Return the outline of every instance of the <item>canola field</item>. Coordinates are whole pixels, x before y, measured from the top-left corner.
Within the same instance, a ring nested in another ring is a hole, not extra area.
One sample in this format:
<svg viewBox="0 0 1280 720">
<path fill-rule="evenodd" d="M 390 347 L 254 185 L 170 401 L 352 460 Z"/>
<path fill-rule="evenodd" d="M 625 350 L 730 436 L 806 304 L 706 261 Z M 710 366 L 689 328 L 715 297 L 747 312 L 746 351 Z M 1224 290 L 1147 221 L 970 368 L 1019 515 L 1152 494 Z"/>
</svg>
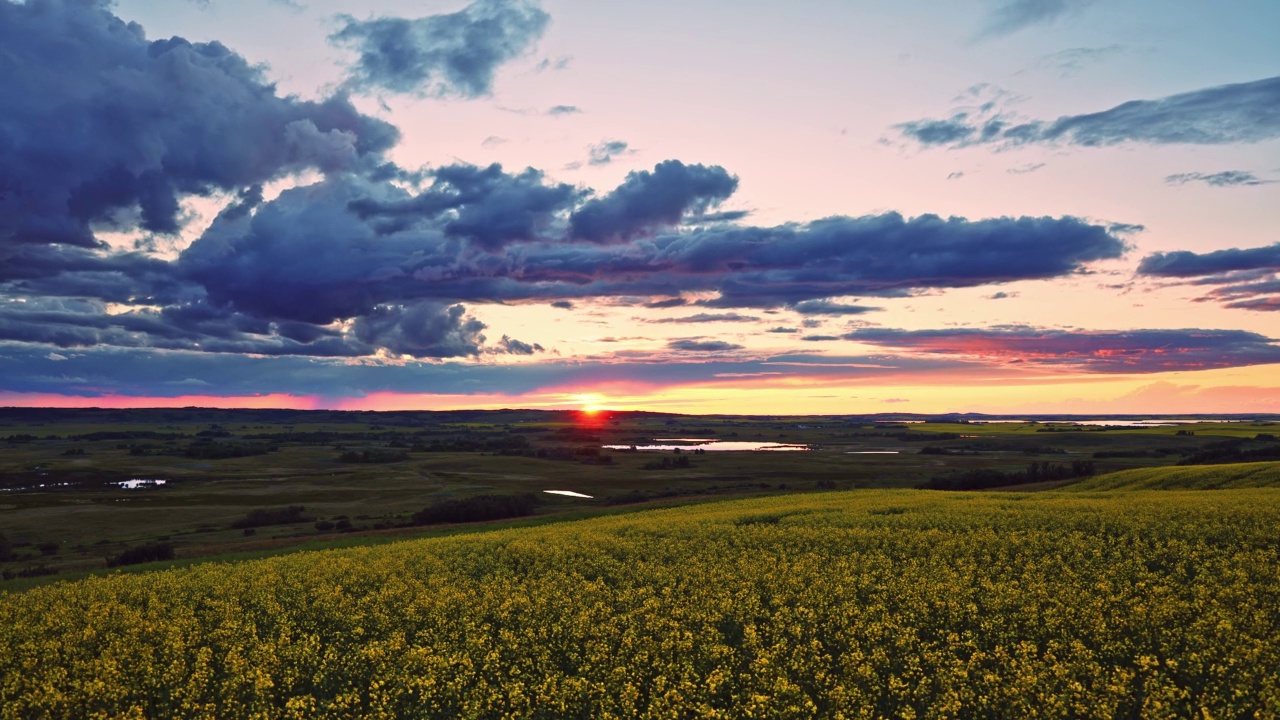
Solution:
<svg viewBox="0 0 1280 720">
<path fill-rule="evenodd" d="M 1071 490 L 1166 490 L 1189 489 L 1214 490 L 1241 488 L 1272 487 L 1280 488 L 1280 462 L 1256 462 L 1215 465 L 1181 466 L 1131 469 L 1094 477 L 1071 486 Z"/>
<path fill-rule="evenodd" d="M 550 525 L 140 574 L 97 578 L 0 596 L 0 718 L 970 718 L 1277 718 L 1280 710 L 1280 490 L 1263 488 L 1217 492 L 973 493 L 854 491 L 717 503 Z"/>
</svg>

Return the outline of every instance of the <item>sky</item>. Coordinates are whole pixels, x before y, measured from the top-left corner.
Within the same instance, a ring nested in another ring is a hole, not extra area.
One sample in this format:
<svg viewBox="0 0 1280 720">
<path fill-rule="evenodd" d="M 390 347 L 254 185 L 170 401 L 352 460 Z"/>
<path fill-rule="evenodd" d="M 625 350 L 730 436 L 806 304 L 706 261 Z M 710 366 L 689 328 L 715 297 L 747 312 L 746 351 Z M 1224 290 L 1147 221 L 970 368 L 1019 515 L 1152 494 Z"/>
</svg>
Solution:
<svg viewBox="0 0 1280 720">
<path fill-rule="evenodd" d="M 595 407 L 728 414 L 995 413 L 1280 413 L 1280 17 L 1273 0 L 959 0 L 592 2 L 581 0 L 0 0 L 0 385 L 0 406 L 174 406 L 405 409 Z"/>
</svg>

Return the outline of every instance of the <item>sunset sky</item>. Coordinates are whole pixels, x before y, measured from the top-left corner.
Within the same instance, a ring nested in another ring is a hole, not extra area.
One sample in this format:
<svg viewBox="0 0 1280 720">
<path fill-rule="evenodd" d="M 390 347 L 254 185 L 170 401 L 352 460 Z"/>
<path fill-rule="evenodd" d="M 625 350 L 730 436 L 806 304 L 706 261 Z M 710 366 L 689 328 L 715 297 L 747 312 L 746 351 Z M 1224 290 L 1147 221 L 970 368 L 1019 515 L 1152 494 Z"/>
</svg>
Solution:
<svg viewBox="0 0 1280 720">
<path fill-rule="evenodd" d="M 601 407 L 699 413 L 1280 413 L 1280 4 L 1273 1 L 1133 0 L 603 1 L 463 0 L 0 0 L 0 405 L 186 406 L 396 409 Z"/>
</svg>

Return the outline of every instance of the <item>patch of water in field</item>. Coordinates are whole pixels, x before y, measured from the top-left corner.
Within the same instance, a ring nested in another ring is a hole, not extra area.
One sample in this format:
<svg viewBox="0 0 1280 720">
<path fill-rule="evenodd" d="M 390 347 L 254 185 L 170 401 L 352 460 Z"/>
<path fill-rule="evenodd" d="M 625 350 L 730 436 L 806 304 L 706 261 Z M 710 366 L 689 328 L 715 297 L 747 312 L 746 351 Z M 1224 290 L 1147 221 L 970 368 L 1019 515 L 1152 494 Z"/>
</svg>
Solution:
<svg viewBox="0 0 1280 720">
<path fill-rule="evenodd" d="M 806 445 L 747 441 L 734 441 L 700 440 L 691 441 L 687 444 L 604 445 L 602 449 L 617 450 L 627 450 L 669 452 L 679 449 L 685 451 L 698 449 L 710 452 L 733 451 L 765 451 L 772 452 L 809 451 L 810 447 Z"/>
<path fill-rule="evenodd" d="M 111 483 L 123 489 L 140 489 L 163 486 L 168 482 L 164 479 L 133 478 L 133 479 Z"/>
<path fill-rule="evenodd" d="M 900 451 L 875 450 L 873 451 L 847 451 L 846 454 L 857 454 L 861 455 L 866 454 L 899 454 Z"/>
<path fill-rule="evenodd" d="M 594 497 L 592 496 L 573 491 L 563 490 L 543 490 L 544 493 L 564 496 L 571 497 L 592 499 Z"/>
</svg>

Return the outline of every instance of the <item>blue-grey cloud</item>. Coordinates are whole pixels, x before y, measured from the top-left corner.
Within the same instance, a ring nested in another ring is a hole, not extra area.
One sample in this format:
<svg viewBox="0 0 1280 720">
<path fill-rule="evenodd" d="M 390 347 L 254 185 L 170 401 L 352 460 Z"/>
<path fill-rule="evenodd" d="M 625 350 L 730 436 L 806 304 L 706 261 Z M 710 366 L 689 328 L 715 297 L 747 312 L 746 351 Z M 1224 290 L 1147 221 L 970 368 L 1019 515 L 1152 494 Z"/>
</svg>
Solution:
<svg viewBox="0 0 1280 720">
<path fill-rule="evenodd" d="M 803 315 L 824 315 L 835 316 L 858 315 L 881 310 L 877 307 L 852 305 L 837 303 L 826 300 L 807 300 L 794 304 L 791 309 Z"/>
<path fill-rule="evenodd" d="M 779 327 L 773 327 L 765 332 L 780 334 L 796 334 L 800 332 L 797 328 Z"/>
<path fill-rule="evenodd" d="M 360 55 L 350 70 L 347 85 L 361 91 L 384 91 L 433 97 L 454 96 L 473 98 L 491 94 L 496 71 L 501 65 L 528 52 L 544 32 L 551 18 L 531 0 L 477 0 L 458 12 L 411 19 L 392 17 L 358 20 L 350 16 L 341 16 L 343 26 L 329 38 L 336 44 L 353 47 Z"/>
<path fill-rule="evenodd" d="M 510 243 L 536 240 L 543 236 L 557 214 L 567 211 L 579 198 L 579 193 L 572 186 L 561 183 L 547 183 L 542 172 L 529 167 L 518 175 L 507 174 L 499 163 L 483 168 L 458 163 L 431 171 L 434 183 L 423 193 L 389 200 L 362 198 L 350 201 L 350 208 L 363 219 L 374 219 L 381 234 L 387 235 L 407 228 L 422 220 L 435 221 L 446 236 L 466 239 L 488 250 L 497 250 Z"/>
<path fill-rule="evenodd" d="M 1252 186 L 1267 184 L 1271 182 L 1258 178 L 1254 173 L 1242 171 L 1222 171 L 1215 173 L 1205 173 L 1197 172 L 1179 173 L 1166 176 L 1165 183 L 1175 185 L 1183 185 L 1193 182 L 1200 182 L 1215 187 Z"/>
<path fill-rule="evenodd" d="M 978 39 L 1008 35 L 1034 25 L 1050 23 L 1068 14 L 1093 4 L 1097 0 L 1007 0 L 990 14 L 978 35 Z"/>
<path fill-rule="evenodd" d="M 671 340 L 666 344 L 669 349 L 678 351 L 708 353 L 727 352 L 744 349 L 742 345 L 722 341 L 708 340 L 694 338 Z"/>
<path fill-rule="evenodd" d="M 656 309 L 665 308 L 680 307 L 688 304 L 688 301 L 683 298 L 678 297 L 658 300 L 645 303 L 643 307 Z"/>
<path fill-rule="evenodd" d="M 464 306 L 456 305 L 445 308 L 439 302 L 424 301 L 408 306 L 377 306 L 371 311 L 357 318 L 353 324 L 352 333 L 358 339 L 374 347 L 384 348 L 394 353 L 422 357 L 440 358 L 478 355 L 485 338 L 481 332 L 486 326 L 478 320 L 466 317 Z"/>
<path fill-rule="evenodd" d="M 663 324 L 690 324 L 720 322 L 750 322 L 759 321 L 759 317 L 743 315 L 738 313 L 699 313 L 691 316 L 667 317 L 649 320 L 645 322 Z"/>
<path fill-rule="evenodd" d="M 841 336 L 827 335 L 806 335 L 799 338 L 803 341 L 810 342 L 822 342 L 840 340 Z"/>
<path fill-rule="evenodd" d="M 589 147 L 589 164 L 595 166 L 606 165 L 610 163 L 617 157 L 634 151 L 630 150 L 627 142 L 619 140 L 605 140 Z"/>
<path fill-rule="evenodd" d="M 192 43 L 179 37 L 148 41 L 141 27 L 113 16 L 106 0 L 0 0 L 0 97 L 4 98 L 0 121 L 0 247 L 17 243 L 52 243 L 97 247 L 92 227 L 140 228 L 157 233 L 175 233 L 182 224 L 179 202 L 185 196 L 240 190 L 302 170 L 343 171 L 372 166 L 399 139 L 396 128 L 359 112 L 342 96 L 316 102 L 278 96 L 259 70 L 218 42 Z"/>
<path fill-rule="evenodd" d="M 1236 271 L 1264 270 L 1272 272 L 1280 271 L 1280 242 L 1269 246 L 1245 249 L 1232 248 L 1204 253 L 1196 253 L 1188 251 L 1158 252 L 1147 256 L 1139 263 L 1138 274 L 1151 276 L 1183 278 L 1212 275 Z"/>
<path fill-rule="evenodd" d="M 499 364 L 451 361 L 411 362 L 351 361 L 323 358 L 210 353 L 176 350 L 158 354 L 151 350 L 103 346 L 65 352 L 52 372 L 47 347 L 0 341 L 0 359 L 5 369 L 4 392 L 53 393 L 93 397 L 105 394 L 152 397 L 170 397 L 184 395 L 236 396 L 276 393 L 338 399 L 360 397 L 373 393 L 522 394 L 548 388 L 616 382 L 663 384 L 713 381 L 719 378 L 786 374 L 792 377 L 842 377 L 871 379 L 916 372 L 955 372 L 980 368 L 970 362 L 954 358 L 838 357 L 799 355 L 727 360 L 697 354 L 687 359 L 666 356 L 661 362 L 600 362 L 550 359 L 535 363 Z"/>
<path fill-rule="evenodd" d="M 572 237 L 595 242 L 621 242 L 677 225 L 686 215 L 702 213 L 728 198 L 737 189 L 738 179 L 719 166 L 687 165 L 677 160 L 669 160 L 658 164 L 653 171 L 629 172 L 623 184 L 607 195 L 590 201 L 576 211 L 570 218 Z"/>
<path fill-rule="evenodd" d="M 1203 302 L 1217 302 L 1228 308 L 1272 312 L 1280 311 L 1280 243 L 1268 246 L 1244 249 L 1233 248 L 1205 253 L 1196 253 L 1187 251 L 1157 252 L 1143 258 L 1138 267 L 1138 275 L 1162 278 L 1175 278 L 1194 286 L 1217 286 L 1196 300 Z"/>
<path fill-rule="evenodd" d="M 1238 367 L 1262 364 L 1280 363 L 1280 347 L 1275 340 L 1256 333 L 1238 330 L 1172 329 L 1118 331 L 1054 330 L 1022 325 L 980 329 L 909 330 L 866 328 L 844 335 L 844 339 L 900 350 L 910 350 L 936 355 L 969 357 L 1003 364 L 1057 366 L 1093 373 L 1144 373 Z"/>
<path fill-rule="evenodd" d="M 1210 87 L 1152 100 L 1135 100 L 1095 113 L 1064 116 L 1052 121 L 1015 119 L 1001 114 L 991 114 L 990 109 L 958 111 L 946 119 L 925 119 L 907 122 L 895 126 L 904 136 L 924 146 L 962 147 L 976 145 L 1018 146 L 1032 144 L 1064 144 L 1095 147 L 1126 143 L 1215 145 L 1259 142 L 1280 137 L 1280 76 L 1256 81 Z"/>
<path fill-rule="evenodd" d="M 546 114 L 553 117 L 558 117 L 567 115 L 578 114 L 583 112 L 579 107 L 572 105 L 554 105 L 546 111 Z"/>
</svg>

